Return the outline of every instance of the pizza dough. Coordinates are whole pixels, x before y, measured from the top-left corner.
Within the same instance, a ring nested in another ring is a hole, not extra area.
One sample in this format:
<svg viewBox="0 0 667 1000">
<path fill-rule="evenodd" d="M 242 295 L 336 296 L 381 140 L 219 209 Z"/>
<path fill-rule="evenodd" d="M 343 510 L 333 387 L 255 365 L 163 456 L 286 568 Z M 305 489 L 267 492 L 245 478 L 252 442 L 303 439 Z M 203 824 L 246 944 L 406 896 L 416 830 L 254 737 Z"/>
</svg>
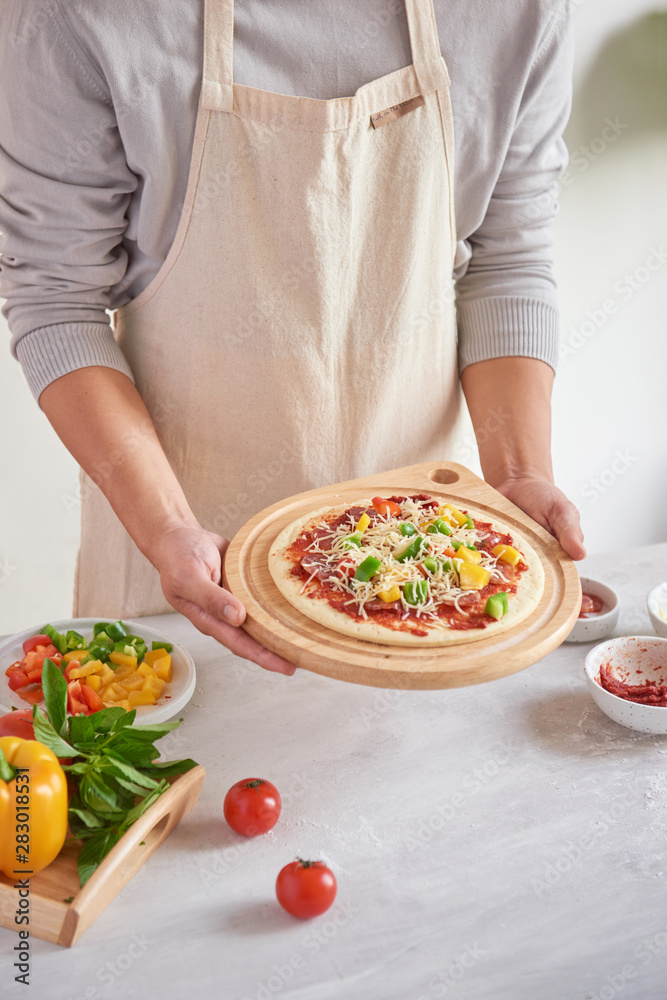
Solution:
<svg viewBox="0 0 667 1000">
<path fill-rule="evenodd" d="M 451 615 L 458 621 L 452 626 L 438 617 L 416 614 L 415 609 L 407 610 L 405 605 L 392 615 L 381 614 L 382 622 L 370 609 L 365 617 L 356 613 L 350 614 L 331 603 L 323 591 L 324 584 L 315 576 L 308 581 L 294 571 L 300 560 L 293 547 L 303 532 L 321 529 L 350 510 L 373 508 L 371 499 L 363 499 L 354 503 L 335 507 L 324 507 L 294 521 L 279 533 L 269 551 L 269 570 L 278 590 L 293 606 L 310 619 L 334 631 L 351 637 L 385 645 L 424 647 L 469 643 L 505 632 L 527 618 L 539 604 L 544 588 L 544 572 L 539 556 L 519 531 L 466 504 L 461 504 L 461 510 L 474 519 L 476 532 L 483 534 L 495 533 L 502 536 L 511 536 L 511 545 L 520 552 L 525 566 L 518 574 L 510 573 L 506 563 L 498 562 L 498 569 L 513 577 L 516 590 L 508 594 L 508 609 L 499 622 L 481 613 L 478 606 L 466 629 L 455 625 L 465 623 L 468 614 L 461 604 L 462 614 Z M 354 531 L 353 518 L 349 530 Z M 476 528 L 478 523 L 484 525 L 483 529 Z M 335 602 L 341 603 L 334 593 Z M 495 589 L 503 590 L 499 584 Z"/>
</svg>

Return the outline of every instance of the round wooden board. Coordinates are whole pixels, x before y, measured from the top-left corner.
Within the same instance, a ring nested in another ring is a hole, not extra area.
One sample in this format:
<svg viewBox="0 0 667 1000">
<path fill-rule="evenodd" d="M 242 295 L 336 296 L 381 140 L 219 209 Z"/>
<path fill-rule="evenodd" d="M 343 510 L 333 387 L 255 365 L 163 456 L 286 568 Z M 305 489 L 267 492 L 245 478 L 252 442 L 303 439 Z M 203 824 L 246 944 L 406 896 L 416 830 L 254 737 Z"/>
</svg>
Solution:
<svg viewBox="0 0 667 1000">
<path fill-rule="evenodd" d="M 580 611 L 581 589 L 576 567 L 553 537 L 486 483 L 460 464 L 445 462 L 416 465 L 299 494 L 265 509 L 247 522 L 231 540 L 223 566 L 223 585 L 242 601 L 248 613 L 243 628 L 263 645 L 301 668 L 345 681 L 384 688 L 435 689 L 470 685 L 496 679 L 526 668 L 558 647 L 568 634 Z M 545 573 L 544 593 L 538 606 L 529 617 L 501 635 L 475 640 L 472 644 L 419 649 L 387 646 L 348 637 L 321 626 L 300 613 L 278 591 L 268 569 L 268 551 L 279 532 L 291 522 L 319 508 L 355 502 L 376 494 L 386 495 L 425 492 L 441 500 L 469 506 L 520 530 L 541 557 Z"/>
</svg>

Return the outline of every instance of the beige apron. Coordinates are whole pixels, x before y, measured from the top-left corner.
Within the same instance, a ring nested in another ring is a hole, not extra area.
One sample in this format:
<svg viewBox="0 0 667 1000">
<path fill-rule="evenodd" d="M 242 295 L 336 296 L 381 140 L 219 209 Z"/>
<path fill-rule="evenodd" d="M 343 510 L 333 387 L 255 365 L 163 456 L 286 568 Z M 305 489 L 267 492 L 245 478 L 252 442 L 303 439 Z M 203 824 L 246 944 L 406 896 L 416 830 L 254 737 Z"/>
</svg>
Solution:
<svg viewBox="0 0 667 1000">
<path fill-rule="evenodd" d="M 450 457 L 465 416 L 457 370 L 455 313 L 452 274 L 456 238 L 453 206 L 454 146 L 448 72 L 440 51 L 432 0 L 406 0 L 413 64 L 362 86 L 352 98 L 325 100 L 280 95 L 233 83 L 233 0 L 206 0 L 203 80 L 187 192 L 174 243 L 157 276 L 135 300 L 115 313 L 114 327 L 167 456 L 201 525 L 228 538 L 261 508 L 297 492 L 425 460 Z M 82 531 L 74 614 L 127 617 L 168 611 L 157 573 L 132 542 L 99 489 L 85 476 L 82 485 Z"/>
</svg>

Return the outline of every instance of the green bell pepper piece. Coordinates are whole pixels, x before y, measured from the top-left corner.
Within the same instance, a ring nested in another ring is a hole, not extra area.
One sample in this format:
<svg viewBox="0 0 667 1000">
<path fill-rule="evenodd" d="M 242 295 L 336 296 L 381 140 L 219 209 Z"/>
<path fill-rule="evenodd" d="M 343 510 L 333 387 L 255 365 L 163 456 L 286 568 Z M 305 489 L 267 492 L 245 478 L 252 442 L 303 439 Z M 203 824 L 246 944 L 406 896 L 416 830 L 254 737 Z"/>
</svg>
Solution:
<svg viewBox="0 0 667 1000">
<path fill-rule="evenodd" d="M 405 548 L 397 554 L 395 554 L 396 560 L 401 563 L 408 559 L 416 558 L 422 549 L 428 547 L 428 543 L 422 536 L 418 536 Z"/>
<path fill-rule="evenodd" d="M 161 649 L 165 649 L 166 653 L 171 653 L 173 649 L 173 644 L 166 642 L 156 641 L 152 641 L 152 650 Z"/>
<path fill-rule="evenodd" d="M 399 527 L 399 530 L 402 535 L 406 537 L 411 537 L 417 533 L 417 529 L 415 525 L 409 522 L 402 522 Z"/>
<path fill-rule="evenodd" d="M 423 580 L 416 582 L 410 581 L 403 585 L 403 596 L 407 604 L 414 606 L 426 603 L 429 598 L 429 589 L 427 580 Z"/>
<path fill-rule="evenodd" d="M 427 533 L 435 534 L 436 533 L 440 533 L 444 535 L 452 535 L 452 530 L 441 517 L 437 517 L 434 521 L 427 529 Z"/>
<path fill-rule="evenodd" d="M 354 575 L 353 579 L 359 582 L 368 582 L 381 566 L 381 560 L 371 556 L 368 556 L 358 567 Z"/>
<path fill-rule="evenodd" d="M 46 635 L 50 638 L 51 642 L 59 651 L 63 656 L 68 650 L 68 648 L 66 636 L 60 633 L 48 623 L 43 629 L 41 633 Z"/>
<path fill-rule="evenodd" d="M 500 620 L 508 610 L 508 593 L 504 592 L 499 592 L 490 596 L 487 601 L 485 607 L 485 613 L 496 620 Z"/>
<path fill-rule="evenodd" d="M 108 625 L 105 631 L 111 640 L 118 641 L 127 637 L 127 631 L 122 621 L 118 621 Z"/>
<path fill-rule="evenodd" d="M 109 658 L 110 654 L 113 650 L 113 644 L 110 649 L 107 645 L 98 642 L 94 639 L 88 649 L 89 655 L 96 659 L 100 660 L 105 663 L 109 662 Z"/>
<path fill-rule="evenodd" d="M 360 532 L 356 532 L 344 538 L 341 543 L 341 547 L 348 550 L 361 547 L 361 542 L 362 540 Z"/>
<path fill-rule="evenodd" d="M 84 638 L 81 634 L 74 630 L 68 630 L 65 637 L 66 638 L 68 650 L 81 649 L 86 648 L 86 643 Z"/>
<path fill-rule="evenodd" d="M 106 634 L 106 630 L 110 623 L 106 622 L 97 622 L 93 627 L 93 638 L 97 638 L 98 635 L 103 632 Z"/>
<path fill-rule="evenodd" d="M 423 566 L 430 572 L 434 574 L 438 572 L 438 569 L 441 564 L 438 560 L 430 556 L 429 556 L 424 559 Z"/>
<path fill-rule="evenodd" d="M 474 527 L 474 523 L 472 518 L 468 515 L 466 521 L 463 526 L 464 527 L 468 529 L 473 529 Z"/>
</svg>

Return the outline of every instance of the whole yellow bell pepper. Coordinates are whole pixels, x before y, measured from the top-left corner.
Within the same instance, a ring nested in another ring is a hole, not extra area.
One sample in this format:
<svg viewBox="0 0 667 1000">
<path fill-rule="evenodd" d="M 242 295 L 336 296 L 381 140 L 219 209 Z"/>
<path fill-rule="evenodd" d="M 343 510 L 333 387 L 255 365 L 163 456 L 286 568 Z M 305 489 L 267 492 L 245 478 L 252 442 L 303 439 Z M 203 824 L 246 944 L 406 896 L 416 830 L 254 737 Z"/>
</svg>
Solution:
<svg viewBox="0 0 667 1000">
<path fill-rule="evenodd" d="M 0 748 L 5 759 L 0 758 L 0 871 L 12 880 L 29 878 L 50 864 L 61 850 L 67 833 L 68 813 L 68 797 L 66 776 L 55 754 L 44 745 L 36 741 L 7 736 L 0 738 Z"/>
</svg>

